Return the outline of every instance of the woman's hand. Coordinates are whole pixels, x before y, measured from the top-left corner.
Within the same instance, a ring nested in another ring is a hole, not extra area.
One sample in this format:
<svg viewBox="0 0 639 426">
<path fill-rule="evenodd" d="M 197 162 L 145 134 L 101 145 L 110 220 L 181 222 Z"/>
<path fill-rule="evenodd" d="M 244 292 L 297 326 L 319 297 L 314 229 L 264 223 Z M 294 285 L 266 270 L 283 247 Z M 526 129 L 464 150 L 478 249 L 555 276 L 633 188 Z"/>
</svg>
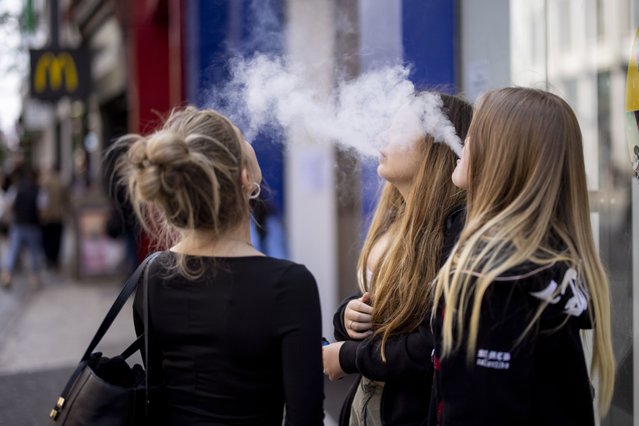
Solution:
<svg viewBox="0 0 639 426">
<path fill-rule="evenodd" d="M 370 300 L 370 294 L 367 292 L 360 298 L 352 300 L 347 304 L 344 313 L 343 323 L 350 338 L 356 340 L 362 340 L 372 334 L 372 312 L 373 308 L 368 304 Z"/>
<path fill-rule="evenodd" d="M 339 353 L 342 346 L 344 342 L 338 342 L 327 345 L 323 347 L 323 361 L 324 373 L 331 381 L 335 381 L 340 379 L 345 376 L 345 372 L 342 369 L 339 360 Z"/>
</svg>

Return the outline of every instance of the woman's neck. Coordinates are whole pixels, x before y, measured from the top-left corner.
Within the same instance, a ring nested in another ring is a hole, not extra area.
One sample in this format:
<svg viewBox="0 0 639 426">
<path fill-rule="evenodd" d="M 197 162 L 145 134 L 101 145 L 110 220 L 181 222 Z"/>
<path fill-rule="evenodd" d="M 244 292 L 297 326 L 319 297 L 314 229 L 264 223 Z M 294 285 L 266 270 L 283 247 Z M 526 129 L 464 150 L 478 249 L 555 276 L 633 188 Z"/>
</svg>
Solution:
<svg viewBox="0 0 639 426">
<path fill-rule="evenodd" d="M 410 181 L 408 182 L 401 182 L 391 183 L 397 190 L 401 196 L 405 203 L 406 201 L 411 188 L 412 183 Z"/>
<path fill-rule="evenodd" d="M 171 251 L 179 253 L 197 256 L 230 257 L 259 256 L 263 256 L 263 254 L 253 247 L 250 238 L 250 229 L 248 224 L 240 226 L 218 235 L 215 235 L 208 231 L 194 231 L 184 235 L 180 242 L 171 248 Z"/>
<path fill-rule="evenodd" d="M 398 187 L 398 191 L 405 202 L 407 200 L 408 194 L 410 187 L 408 186 L 400 186 L 402 187 Z"/>
</svg>

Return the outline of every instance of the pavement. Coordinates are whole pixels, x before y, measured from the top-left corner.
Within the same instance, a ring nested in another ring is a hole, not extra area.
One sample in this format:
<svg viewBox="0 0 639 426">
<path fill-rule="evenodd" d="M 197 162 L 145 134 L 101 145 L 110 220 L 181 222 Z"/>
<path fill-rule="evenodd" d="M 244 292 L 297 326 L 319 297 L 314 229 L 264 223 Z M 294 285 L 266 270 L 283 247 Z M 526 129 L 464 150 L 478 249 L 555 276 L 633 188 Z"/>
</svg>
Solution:
<svg viewBox="0 0 639 426">
<path fill-rule="evenodd" d="M 119 291 L 120 280 L 115 278 L 81 282 L 60 274 L 43 272 L 41 286 L 37 289 L 29 283 L 26 276 L 16 275 L 11 290 L 0 290 L 0 426 L 25 426 L 46 424 L 48 414 L 67 380 L 73 368 L 77 364 L 103 318 Z M 131 315 L 131 306 L 129 301 L 97 349 L 114 354 L 125 348 L 134 338 Z"/>
<path fill-rule="evenodd" d="M 123 279 L 117 278 L 83 281 L 79 281 L 66 274 L 43 272 L 41 287 L 35 288 L 28 281 L 26 275 L 16 274 L 11 290 L 0 290 L 0 426 L 40 426 L 47 423 L 49 413 L 59 394 L 119 291 Z M 122 351 L 134 338 L 130 299 L 97 349 L 108 355 L 114 355 Z M 341 404 L 350 383 L 350 378 L 334 383 L 326 382 L 325 391 L 326 426 L 335 425 Z"/>
</svg>

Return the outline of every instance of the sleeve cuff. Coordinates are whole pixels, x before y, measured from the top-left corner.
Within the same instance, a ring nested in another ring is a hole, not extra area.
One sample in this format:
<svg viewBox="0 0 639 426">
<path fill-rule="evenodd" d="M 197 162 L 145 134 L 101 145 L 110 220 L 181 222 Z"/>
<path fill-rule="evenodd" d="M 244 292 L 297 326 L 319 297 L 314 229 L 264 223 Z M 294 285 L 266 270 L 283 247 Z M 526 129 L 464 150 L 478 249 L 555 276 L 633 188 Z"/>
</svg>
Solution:
<svg viewBox="0 0 639 426">
<path fill-rule="evenodd" d="M 342 321 L 343 315 L 343 311 L 340 306 L 334 315 L 333 322 L 334 327 L 333 334 L 335 339 L 339 341 L 344 340 L 349 340 L 350 338 L 347 333 Z"/>
<path fill-rule="evenodd" d="M 356 364 L 356 353 L 359 343 L 355 341 L 345 341 L 343 345 L 341 346 L 339 354 L 339 358 L 340 366 L 344 372 L 348 374 L 357 373 L 358 371 Z"/>
</svg>

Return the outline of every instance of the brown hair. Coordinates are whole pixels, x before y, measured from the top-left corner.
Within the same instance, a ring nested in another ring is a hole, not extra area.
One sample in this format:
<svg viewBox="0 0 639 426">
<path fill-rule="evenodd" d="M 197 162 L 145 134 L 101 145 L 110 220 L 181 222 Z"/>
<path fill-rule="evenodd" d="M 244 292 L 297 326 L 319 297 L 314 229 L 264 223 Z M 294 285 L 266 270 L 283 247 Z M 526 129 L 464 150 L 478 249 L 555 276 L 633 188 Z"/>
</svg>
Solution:
<svg viewBox="0 0 639 426">
<path fill-rule="evenodd" d="M 382 336 L 381 355 L 384 360 L 384 344 L 392 334 L 413 331 L 424 319 L 431 304 L 429 286 L 439 268 L 444 236 L 445 222 L 448 216 L 463 204 L 465 192 L 453 186 L 451 179 L 457 157 L 449 147 L 442 143 L 434 143 L 431 136 L 426 134 L 420 147 L 421 159 L 418 170 L 406 201 L 391 183 L 385 184 L 358 262 L 358 268 L 364 291 L 370 291 L 373 304 L 373 315 L 374 333 Z M 472 117 L 472 106 L 459 98 L 442 94 L 443 112 L 453 124 L 458 136 L 464 140 Z M 371 250 L 377 240 L 393 227 L 397 240 L 391 242 L 386 254 L 378 264 L 369 283 L 364 273 Z"/>
</svg>

